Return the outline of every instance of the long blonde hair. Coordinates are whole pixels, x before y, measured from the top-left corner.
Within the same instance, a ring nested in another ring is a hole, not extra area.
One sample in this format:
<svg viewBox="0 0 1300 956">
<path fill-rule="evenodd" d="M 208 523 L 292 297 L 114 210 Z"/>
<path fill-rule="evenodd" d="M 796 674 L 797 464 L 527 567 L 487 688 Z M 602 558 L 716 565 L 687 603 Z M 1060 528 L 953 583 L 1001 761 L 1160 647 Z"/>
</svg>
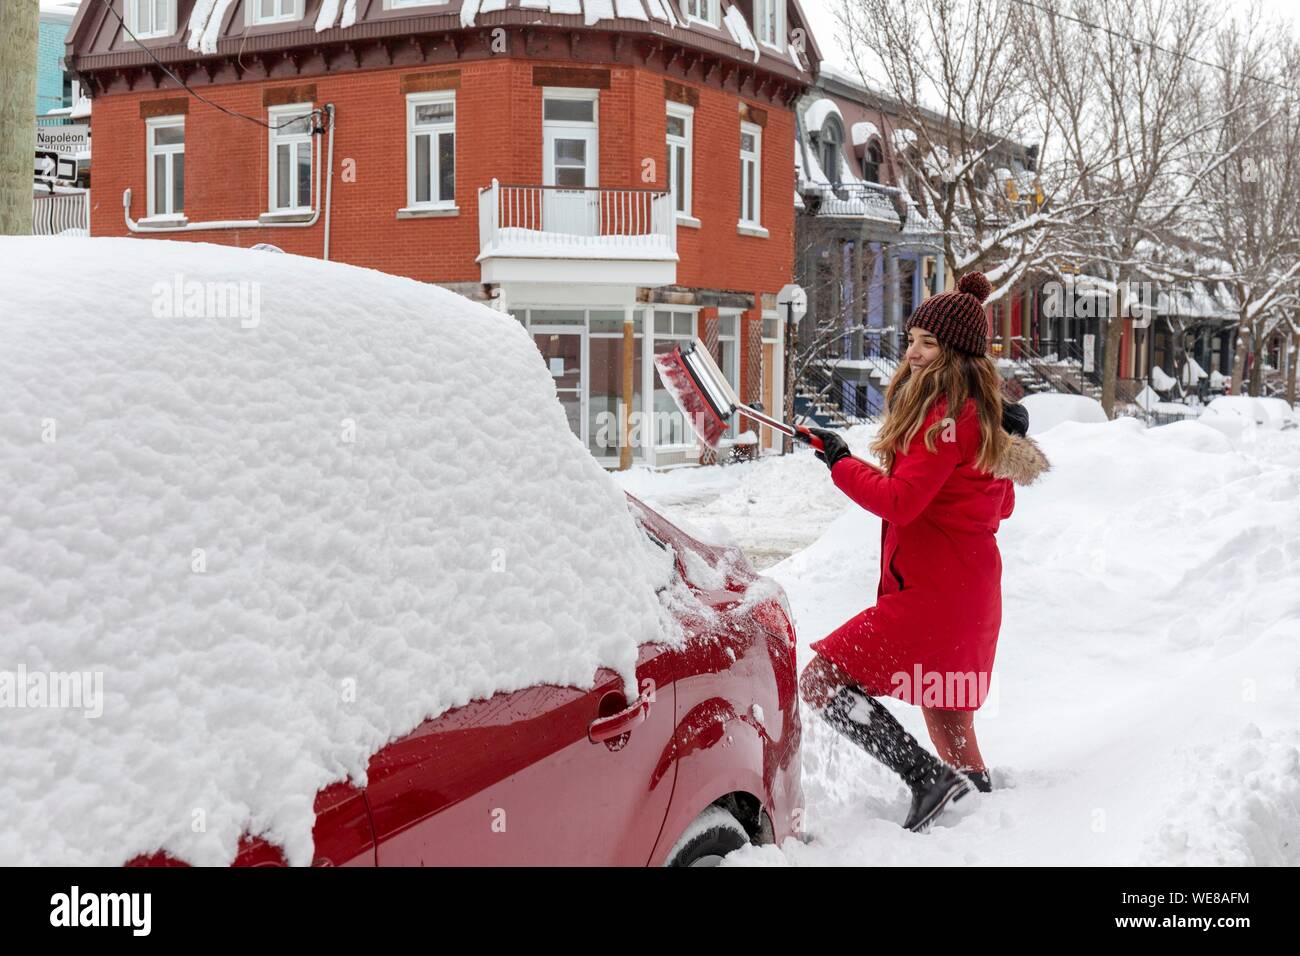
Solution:
<svg viewBox="0 0 1300 956">
<path fill-rule="evenodd" d="M 980 451 L 974 463 L 980 470 L 991 472 L 1009 439 L 1001 427 L 1002 415 L 1001 377 L 991 359 L 958 351 L 940 341 L 940 356 L 916 373 L 906 361 L 901 361 L 886 390 L 886 417 L 870 448 L 883 462 L 886 473 L 892 472 L 896 453 L 906 453 L 932 406 L 941 394 L 946 396 L 948 418 L 938 420 L 929 427 L 923 437 L 926 449 L 934 454 L 936 435 L 960 414 L 968 398 L 974 397 L 981 435 Z"/>
</svg>

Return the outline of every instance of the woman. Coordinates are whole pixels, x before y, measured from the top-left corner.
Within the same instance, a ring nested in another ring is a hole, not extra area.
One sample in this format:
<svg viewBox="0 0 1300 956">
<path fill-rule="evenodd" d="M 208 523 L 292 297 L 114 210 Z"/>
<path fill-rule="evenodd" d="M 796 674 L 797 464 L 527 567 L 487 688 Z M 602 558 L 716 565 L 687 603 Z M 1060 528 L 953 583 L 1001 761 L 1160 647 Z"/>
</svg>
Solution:
<svg viewBox="0 0 1300 956">
<path fill-rule="evenodd" d="M 951 800 L 963 797 L 973 783 L 981 791 L 992 789 L 973 729 L 973 715 L 987 695 L 1001 617 L 1001 563 L 994 532 L 1014 508 L 1013 483 L 1030 484 L 1049 464 L 1027 436 L 1027 414 L 1021 406 L 1003 405 L 998 370 L 987 356 L 988 330 L 983 303 L 991 288 L 983 274 L 972 273 L 961 278 L 956 290 L 928 298 L 907 321 L 909 348 L 886 392 L 886 416 L 871 447 L 884 464 L 882 470 L 851 455 L 841 435 L 816 429 L 833 482 L 853 501 L 882 518 L 881 567 L 876 603 L 812 646 L 816 655 L 801 677 L 801 696 L 821 717 L 902 777 L 914 795 L 905 828 L 921 832 Z M 940 760 L 923 748 L 875 698 L 888 694 L 921 707 Z"/>
</svg>

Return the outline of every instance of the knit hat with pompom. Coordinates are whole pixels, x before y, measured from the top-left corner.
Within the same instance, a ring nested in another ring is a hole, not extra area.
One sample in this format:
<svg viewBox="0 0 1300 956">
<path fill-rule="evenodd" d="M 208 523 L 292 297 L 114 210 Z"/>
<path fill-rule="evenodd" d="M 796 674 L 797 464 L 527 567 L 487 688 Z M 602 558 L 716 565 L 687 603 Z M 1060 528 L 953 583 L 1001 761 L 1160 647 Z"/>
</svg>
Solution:
<svg viewBox="0 0 1300 956">
<path fill-rule="evenodd" d="M 925 300 L 912 314 L 906 324 L 905 331 L 917 327 L 929 332 L 939 341 L 961 352 L 981 356 L 987 354 L 989 341 L 988 323 L 983 304 L 991 290 L 991 285 L 983 273 L 973 272 L 962 276 L 958 282 L 956 290 L 937 294 Z"/>
</svg>

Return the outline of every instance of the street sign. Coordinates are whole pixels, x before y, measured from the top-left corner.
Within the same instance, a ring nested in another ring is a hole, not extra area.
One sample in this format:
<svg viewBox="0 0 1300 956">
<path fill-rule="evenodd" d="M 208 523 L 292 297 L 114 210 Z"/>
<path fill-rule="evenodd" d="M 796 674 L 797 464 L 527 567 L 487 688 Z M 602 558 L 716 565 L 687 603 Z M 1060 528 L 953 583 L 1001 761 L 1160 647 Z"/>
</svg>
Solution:
<svg viewBox="0 0 1300 956">
<path fill-rule="evenodd" d="M 73 157 L 79 153 L 90 152 L 90 127 L 85 124 L 71 124 L 67 125 L 36 125 L 36 151 L 41 152 L 50 152 Z"/>
<path fill-rule="evenodd" d="M 39 151 L 35 153 L 34 178 L 72 182 L 77 180 L 77 165 L 75 159 L 69 156 L 62 156 L 53 152 Z"/>
<path fill-rule="evenodd" d="M 786 284 L 777 295 L 777 305 L 782 306 L 788 306 L 787 313 L 787 321 L 798 322 L 807 312 L 807 296 L 805 290 L 797 284 Z"/>
</svg>

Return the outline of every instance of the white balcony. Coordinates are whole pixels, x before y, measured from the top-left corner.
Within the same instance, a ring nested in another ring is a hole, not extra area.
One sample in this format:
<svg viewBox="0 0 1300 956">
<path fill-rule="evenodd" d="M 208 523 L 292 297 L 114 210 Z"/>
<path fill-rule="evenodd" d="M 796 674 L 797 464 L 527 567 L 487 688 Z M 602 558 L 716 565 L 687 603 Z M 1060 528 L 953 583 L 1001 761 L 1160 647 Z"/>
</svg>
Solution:
<svg viewBox="0 0 1300 956">
<path fill-rule="evenodd" d="M 671 193 L 647 189 L 583 188 L 525 185 L 504 185 L 496 182 L 479 190 L 480 262 L 482 282 L 585 283 L 648 286 L 670 285 L 676 283 L 676 223 Z"/>
</svg>

